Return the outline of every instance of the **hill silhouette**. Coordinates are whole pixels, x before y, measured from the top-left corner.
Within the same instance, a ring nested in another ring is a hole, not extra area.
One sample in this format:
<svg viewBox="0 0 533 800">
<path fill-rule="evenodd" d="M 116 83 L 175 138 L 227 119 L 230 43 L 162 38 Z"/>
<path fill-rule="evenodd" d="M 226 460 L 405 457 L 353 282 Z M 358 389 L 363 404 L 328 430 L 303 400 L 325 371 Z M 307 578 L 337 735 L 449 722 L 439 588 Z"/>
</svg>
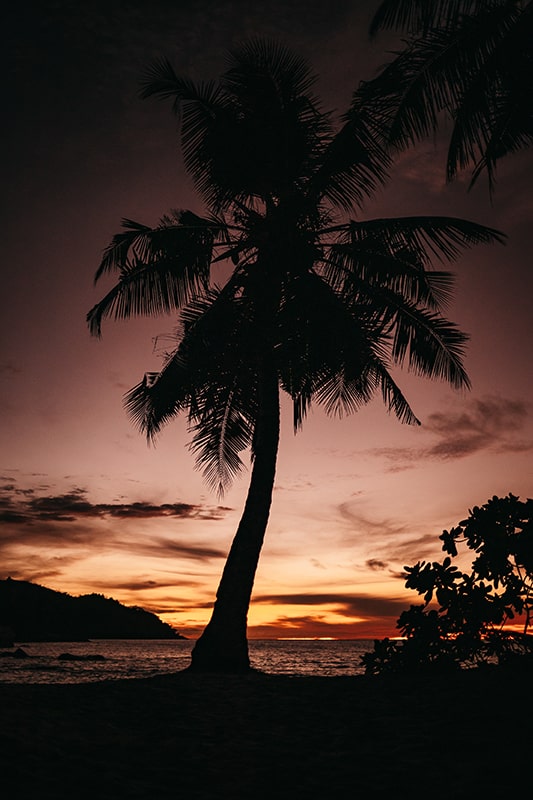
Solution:
<svg viewBox="0 0 533 800">
<path fill-rule="evenodd" d="M 160 620 L 156 615 L 138 607 L 128 607 L 111 598 L 107 598 L 100 594 L 89 594 L 76 597 L 29 582 L 7 579 L 0 581 L 0 638 L 13 642 L 30 641 L 83 641 L 89 639 L 163 639 L 184 638 L 169 625 Z"/>
</svg>

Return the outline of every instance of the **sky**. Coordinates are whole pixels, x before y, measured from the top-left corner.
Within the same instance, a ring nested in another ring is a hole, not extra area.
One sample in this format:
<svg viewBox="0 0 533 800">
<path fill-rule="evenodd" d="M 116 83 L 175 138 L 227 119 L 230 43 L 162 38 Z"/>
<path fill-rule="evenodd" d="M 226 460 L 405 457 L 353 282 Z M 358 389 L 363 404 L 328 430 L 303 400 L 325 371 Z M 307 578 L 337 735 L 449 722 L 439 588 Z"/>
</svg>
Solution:
<svg viewBox="0 0 533 800">
<path fill-rule="evenodd" d="M 325 107 L 342 114 L 360 80 L 370 79 L 399 41 L 390 34 L 369 42 L 366 31 L 377 1 L 328 3 L 300 0 L 152 2 L 105 0 L 80 4 L 52 1 L 23 3 L 9 10 L 4 28 L 7 86 L 5 94 L 3 240 L 0 359 L 0 577 L 26 580 L 75 595 L 95 592 L 154 612 L 186 636 L 197 637 L 208 619 L 223 566 L 243 506 L 249 473 L 244 473 L 222 499 L 210 493 L 195 468 L 184 419 L 175 421 L 150 448 L 123 411 L 123 395 L 149 371 L 158 370 L 163 337 L 175 328 L 173 316 L 105 324 L 101 341 L 89 337 L 85 314 L 103 295 L 107 284 L 92 285 L 104 249 L 125 217 L 153 225 L 171 208 L 203 209 L 180 160 L 176 121 L 167 105 L 137 96 L 142 72 L 155 57 L 168 56 L 178 72 L 198 80 L 218 77 L 229 48 L 254 34 L 278 39 L 307 59 L 318 76 L 317 89 Z M 455 263 L 456 295 L 448 316 L 470 335 L 465 362 L 473 389 L 465 393 L 403 373 L 397 377 L 422 425 L 418 428 L 399 424 L 377 400 L 349 418 L 331 419 L 315 408 L 297 437 L 293 434 L 290 407 L 284 401 L 279 461 L 271 515 L 249 614 L 250 638 L 340 637 L 371 638 L 395 634 L 398 615 L 419 597 L 404 588 L 403 567 L 424 560 L 442 560 L 438 535 L 494 495 L 533 496 L 532 336 L 530 248 L 532 151 L 502 161 L 492 201 L 482 180 L 469 192 L 467 175 L 447 186 L 444 179 L 444 151 L 440 135 L 399 156 L 389 183 L 365 207 L 359 218 L 421 214 L 451 214 L 497 228 L 508 236 L 507 243 L 470 249 Z"/>
</svg>

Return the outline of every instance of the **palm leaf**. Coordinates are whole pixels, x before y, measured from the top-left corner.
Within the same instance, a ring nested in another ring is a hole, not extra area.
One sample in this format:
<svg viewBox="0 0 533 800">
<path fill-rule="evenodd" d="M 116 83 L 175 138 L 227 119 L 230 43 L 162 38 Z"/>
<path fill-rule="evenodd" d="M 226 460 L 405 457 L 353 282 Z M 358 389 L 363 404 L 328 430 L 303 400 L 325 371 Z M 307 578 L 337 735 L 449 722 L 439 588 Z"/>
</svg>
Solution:
<svg viewBox="0 0 533 800">
<path fill-rule="evenodd" d="M 190 447 L 196 455 L 197 466 L 201 469 L 205 482 L 222 497 L 244 465 L 239 454 L 251 444 L 253 437 L 257 408 L 253 395 L 247 386 L 247 392 L 242 389 L 242 373 L 234 376 L 233 382 L 226 381 L 222 384 L 207 386 L 201 398 L 202 413 L 197 418 L 197 423 L 192 428 L 194 435 Z"/>
<path fill-rule="evenodd" d="M 160 373 L 147 373 L 141 382 L 126 393 L 124 397 L 124 405 L 129 416 L 141 432 L 145 434 L 149 441 L 154 441 L 161 428 L 189 406 L 191 399 L 191 380 L 186 367 L 178 352 L 172 355 Z"/>
<path fill-rule="evenodd" d="M 410 405 L 383 362 L 379 360 L 375 360 L 372 364 L 369 365 L 369 370 L 374 371 L 382 393 L 382 399 L 389 412 L 394 413 L 397 418 L 401 423 L 413 425 L 420 425 L 420 421 L 415 415 Z"/>
<path fill-rule="evenodd" d="M 307 272 L 296 276 L 284 286 L 283 298 L 277 317 L 276 363 L 282 387 L 293 399 L 293 423 L 296 431 L 301 427 L 316 388 L 325 374 L 342 373 L 355 386 L 355 380 L 363 371 L 368 354 L 367 333 L 342 298 L 324 279 L 312 272 Z M 350 413 L 364 401 L 352 399 L 349 392 L 341 393 L 338 398 L 336 413 L 341 413 L 343 406 L 346 413 Z"/>
<path fill-rule="evenodd" d="M 326 147 L 319 166 L 309 183 L 307 189 L 307 196 L 311 198 L 327 198 L 335 205 L 349 211 L 355 206 L 361 206 L 388 177 L 391 161 L 382 144 L 385 140 L 384 130 L 378 129 L 377 117 L 368 114 L 360 103 L 354 106 L 345 116 L 342 128 Z"/>
<path fill-rule="evenodd" d="M 455 260 L 466 247 L 493 242 L 504 242 L 504 237 L 498 231 L 463 220 L 445 217 L 407 217 L 394 219 L 377 219 L 358 222 L 352 221 L 335 229 L 338 241 L 329 245 L 324 260 L 323 269 L 328 281 L 347 297 L 357 297 L 359 302 L 365 302 L 374 309 L 376 319 L 380 317 L 382 307 L 388 302 L 379 295 L 382 288 L 392 291 L 413 303 L 421 304 L 434 311 L 445 309 L 450 301 L 454 278 L 451 272 L 432 269 L 432 258 L 447 261 Z"/>
<path fill-rule="evenodd" d="M 289 104 L 297 97 L 309 95 L 317 80 L 306 60 L 293 52 L 279 42 L 261 37 L 253 37 L 228 52 L 227 67 L 222 80 L 240 98 L 248 98 L 255 104 L 255 94 L 259 88 L 265 89 L 265 81 L 269 83 L 283 101 Z M 311 101 L 316 102 L 316 98 L 310 96 Z"/>
<path fill-rule="evenodd" d="M 391 327 L 394 339 L 391 352 L 394 363 L 402 365 L 406 362 L 409 369 L 417 375 L 446 381 L 456 389 L 470 388 L 470 382 L 463 364 L 465 345 L 469 337 L 458 329 L 457 326 L 436 314 L 403 303 L 398 304 Z M 390 307 L 393 308 L 393 301 L 391 297 Z"/>
<path fill-rule="evenodd" d="M 475 14 L 484 9 L 492 6 L 502 0 L 385 0 L 379 6 L 372 19 L 369 30 L 371 36 L 375 36 L 379 30 L 390 29 L 398 29 L 407 31 L 411 33 L 427 33 L 431 28 L 440 27 L 451 27 L 456 25 L 461 16 L 469 14 Z"/>
<path fill-rule="evenodd" d="M 352 220 L 349 224 L 350 243 L 355 246 L 369 242 L 382 242 L 388 252 L 394 253 L 406 250 L 413 255 L 417 262 L 426 265 L 434 258 L 443 261 L 454 261 L 466 248 L 483 244 L 504 243 L 506 239 L 505 235 L 495 229 L 470 221 L 452 217 L 440 216 L 413 216 L 388 219 L 380 218 L 358 222 Z"/>
<path fill-rule="evenodd" d="M 241 279 L 235 278 L 221 291 L 212 291 L 208 297 L 199 298 L 185 309 L 181 317 L 185 334 L 179 349 L 184 353 L 194 375 L 194 395 L 191 399 L 189 417 L 193 436 L 191 446 L 207 483 L 222 495 L 243 466 L 239 453 L 251 444 L 257 407 L 257 372 L 254 366 L 256 345 L 251 328 L 250 309 L 245 299 L 237 295 Z"/>
<path fill-rule="evenodd" d="M 382 127 L 388 131 L 387 140 L 395 148 L 405 148 L 438 129 L 443 110 L 453 118 L 453 128 L 447 160 L 447 179 L 454 178 L 458 169 L 473 165 L 472 185 L 484 169 L 488 172 L 489 190 L 493 188 L 495 164 L 498 158 L 530 145 L 533 137 L 531 87 L 532 73 L 531 45 L 533 33 L 533 4 L 495 0 L 464 2 L 454 1 L 424 4 L 391 0 L 380 7 L 373 30 L 391 25 L 406 25 L 415 32 L 422 29 L 423 35 L 408 42 L 407 46 L 375 80 L 362 84 L 356 96 L 356 105 L 371 109 Z"/>
<path fill-rule="evenodd" d="M 202 218 L 188 211 L 181 211 L 162 218 L 160 225 L 155 230 L 126 219 L 123 223 L 128 232 L 114 237 L 97 274 L 97 280 L 106 270 L 120 270 L 119 281 L 87 315 L 87 321 L 92 335 L 100 336 L 103 318 L 125 319 L 138 315 L 156 315 L 180 308 L 199 292 L 204 291 L 208 283 L 216 235 L 222 233 L 223 229 L 219 222 Z"/>
</svg>

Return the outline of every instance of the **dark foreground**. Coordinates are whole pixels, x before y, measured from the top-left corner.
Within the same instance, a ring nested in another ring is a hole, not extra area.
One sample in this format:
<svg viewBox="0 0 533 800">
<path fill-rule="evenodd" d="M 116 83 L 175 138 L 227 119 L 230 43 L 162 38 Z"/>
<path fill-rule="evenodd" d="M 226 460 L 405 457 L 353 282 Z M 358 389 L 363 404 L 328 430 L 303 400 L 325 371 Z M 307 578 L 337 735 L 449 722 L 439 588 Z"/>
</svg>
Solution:
<svg viewBox="0 0 533 800">
<path fill-rule="evenodd" d="M 0 685 L 0 787 L 9 788 L 9 797 L 57 800 L 87 798 L 102 800 L 255 798 L 325 800 L 332 798 L 473 798 L 485 792 L 495 798 L 519 796 L 531 762 L 532 674 L 522 669 L 492 668 L 446 677 L 389 679 L 360 677 L 334 678 L 292 678 L 254 674 L 244 677 L 205 677 L 184 673 L 152 679 L 61 686 L 41 685 Z"/>
</svg>

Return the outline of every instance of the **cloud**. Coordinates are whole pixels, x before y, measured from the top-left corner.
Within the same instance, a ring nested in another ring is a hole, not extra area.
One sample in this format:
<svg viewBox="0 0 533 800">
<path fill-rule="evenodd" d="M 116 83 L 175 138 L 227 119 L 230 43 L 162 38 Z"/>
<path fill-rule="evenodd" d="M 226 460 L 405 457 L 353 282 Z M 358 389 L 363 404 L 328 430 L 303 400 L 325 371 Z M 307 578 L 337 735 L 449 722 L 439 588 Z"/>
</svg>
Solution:
<svg viewBox="0 0 533 800">
<path fill-rule="evenodd" d="M 223 509 L 219 507 L 205 507 L 186 503 L 162 504 L 154 504 L 146 502 L 99 504 L 91 504 L 86 498 L 86 492 L 82 489 L 76 489 L 71 492 L 63 495 L 35 497 L 24 504 L 29 516 L 40 519 L 53 519 L 61 521 L 90 517 L 97 518 L 107 517 L 143 519 L 161 517 L 219 519 L 223 517 Z"/>
<path fill-rule="evenodd" d="M 346 526 L 343 543 L 348 548 L 356 547 L 359 561 L 355 566 L 358 572 L 382 572 L 393 578 L 401 577 L 400 567 L 414 563 L 418 560 L 438 558 L 441 546 L 438 536 L 441 531 L 432 529 L 427 533 L 414 529 L 411 521 L 379 517 L 373 513 L 365 513 L 364 500 L 360 505 L 356 502 L 347 501 L 338 505 L 338 511 Z"/>
<path fill-rule="evenodd" d="M 374 571 L 379 571 L 386 570 L 388 566 L 387 563 L 378 559 L 373 558 L 366 561 L 366 566 L 370 569 Z"/>
<path fill-rule="evenodd" d="M 366 516 L 358 510 L 358 505 L 351 501 L 346 501 L 337 506 L 338 511 L 342 519 L 350 525 L 350 539 L 353 534 L 368 540 L 375 542 L 377 537 L 389 539 L 395 539 L 404 534 L 407 526 L 406 524 L 389 519 L 379 519 Z"/>
<path fill-rule="evenodd" d="M 489 396 L 483 398 L 473 399 L 463 404 L 460 410 L 448 410 L 431 413 L 423 424 L 423 429 L 434 437 L 434 444 L 421 448 L 379 448 L 371 451 L 373 455 L 384 457 L 389 463 L 388 472 L 397 472 L 412 468 L 421 461 L 430 460 L 444 461 L 461 459 L 482 452 L 505 453 L 517 453 L 533 451 L 533 440 L 525 440 L 522 435 L 530 416 L 531 405 L 521 400 Z"/>
<path fill-rule="evenodd" d="M 20 374 L 22 372 L 21 368 L 11 361 L 7 361 L 0 364 L 0 374 L 7 378 Z"/>
<path fill-rule="evenodd" d="M 396 623 L 400 615 L 409 605 L 409 600 L 392 598 L 377 597 L 364 594 L 319 593 L 297 593 L 293 594 L 275 594 L 254 596 L 253 603 L 274 606 L 283 605 L 292 608 L 300 606 L 307 608 L 307 613 L 293 613 L 287 608 L 288 613 L 277 615 L 267 622 L 250 625 L 250 632 L 253 638 L 287 637 L 296 638 L 303 637 L 371 638 L 394 635 L 396 631 Z"/>
<path fill-rule="evenodd" d="M 153 591 L 158 590 L 158 602 L 162 602 L 164 598 L 162 599 L 159 590 L 168 588 L 176 589 L 176 579 L 166 581 L 143 578 L 138 578 L 125 581 L 100 581 L 102 580 L 90 581 L 95 590 L 99 589 L 104 591 L 109 590 L 125 590 L 135 592 Z M 197 587 L 200 583 L 196 580 L 184 580 L 180 577 L 179 584 L 180 588 L 186 586 Z M 176 597 L 172 595 L 172 602 L 177 603 Z"/>
<path fill-rule="evenodd" d="M 191 559 L 204 561 L 206 560 L 222 558 L 226 557 L 227 553 L 224 549 L 201 545 L 194 545 L 176 540 L 169 540 L 163 537 L 150 537 L 150 539 L 143 542 L 137 543 L 127 542 L 117 543 L 118 547 L 122 547 L 139 555 L 160 557 L 181 558 Z"/>
<path fill-rule="evenodd" d="M 429 415 L 426 427 L 441 440 L 427 450 L 427 457 L 442 458 L 460 458 L 486 449 L 495 448 L 500 452 L 509 448 L 513 449 L 518 443 L 523 449 L 524 443 L 515 441 L 514 436 L 523 429 L 528 416 L 528 405 L 522 401 L 491 397 L 471 401 L 466 408 L 458 412 L 439 412 Z M 529 443 L 529 449 L 533 449 L 533 443 Z"/>
<path fill-rule="evenodd" d="M 440 531 L 435 531 L 430 533 L 422 535 L 414 535 L 401 539 L 388 541 L 382 549 L 386 552 L 388 560 L 395 562 L 396 564 L 411 565 L 417 561 L 439 558 L 441 550 L 441 543 L 439 540 Z M 391 569 L 390 574 L 395 577 L 403 577 L 403 573 L 395 571 Z"/>
<path fill-rule="evenodd" d="M 335 606 L 337 614 L 347 617 L 382 617 L 397 616 L 407 607 L 404 599 L 381 597 L 363 594 L 329 593 L 304 593 L 293 593 L 271 594 L 254 596 L 253 603 L 264 604 L 294 606 Z"/>
<path fill-rule="evenodd" d="M 181 540 L 175 536 L 168 538 L 144 526 L 132 536 L 126 535 L 130 528 L 112 523 L 118 521 L 122 523 L 160 519 L 202 521 L 217 521 L 224 518 L 227 508 L 220 506 L 213 507 L 181 502 L 157 504 L 146 502 L 93 504 L 88 498 L 87 492 L 80 487 L 63 494 L 37 494 L 32 491 L 21 490 L 12 482 L 0 488 L 0 560 L 3 574 L 34 581 L 58 575 L 67 566 L 96 554 L 109 553 L 122 553 L 154 558 L 189 559 L 199 561 L 226 558 L 226 550 L 196 541 Z"/>
<path fill-rule="evenodd" d="M 66 570 L 78 562 L 80 557 L 61 555 L 49 555 L 47 551 L 33 553 L 31 559 L 22 559 L 19 555 L 11 554 L 9 550 L 3 550 L 0 547 L 2 566 L 0 573 L 0 578 L 10 577 L 16 580 L 22 580 L 42 584 L 57 578 L 62 578 Z"/>
<path fill-rule="evenodd" d="M 205 506 L 181 502 L 157 504 L 146 502 L 93 504 L 88 500 L 86 491 L 78 487 L 65 494 L 32 496 L 34 490 L 19 490 L 12 484 L 6 484 L 0 490 L 0 513 L 6 517 L 4 521 L 11 521 L 28 523 L 46 520 L 50 521 L 71 522 L 75 520 L 92 518 L 96 519 L 109 518 L 149 519 L 166 517 L 185 519 L 219 520 L 231 509 L 221 506 Z M 26 495 L 26 499 L 15 496 L 21 494 Z"/>
</svg>

